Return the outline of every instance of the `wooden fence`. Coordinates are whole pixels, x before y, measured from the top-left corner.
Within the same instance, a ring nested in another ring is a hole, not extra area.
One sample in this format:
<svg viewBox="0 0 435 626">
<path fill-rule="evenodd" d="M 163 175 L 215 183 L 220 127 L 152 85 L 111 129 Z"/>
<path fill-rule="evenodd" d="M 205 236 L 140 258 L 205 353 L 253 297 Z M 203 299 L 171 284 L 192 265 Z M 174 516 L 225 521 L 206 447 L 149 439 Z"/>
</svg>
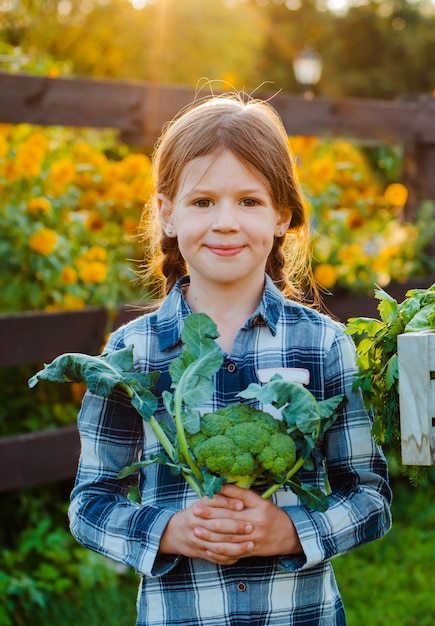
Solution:
<svg viewBox="0 0 435 626">
<path fill-rule="evenodd" d="M 53 79 L 39 76 L 15 75 L 0 72 L 0 122 L 119 129 L 122 141 L 150 150 L 165 123 L 195 98 L 195 90 L 189 87 L 114 81 L 101 81 L 86 79 Z M 271 101 L 283 119 L 288 135 L 312 135 L 401 142 L 405 152 L 404 181 L 410 190 L 409 215 L 421 200 L 435 197 L 435 98 L 423 98 L 410 102 L 381 102 L 365 100 L 332 100 L 321 98 L 306 100 L 302 97 L 280 94 Z M 112 329 L 138 313 L 123 308 L 113 320 L 105 309 L 92 309 L 70 313 L 27 313 L 0 317 L 0 367 L 46 362 L 65 351 L 78 351 L 93 354 L 98 353 L 109 325 Z M 0 492 L 73 477 L 76 470 L 79 448 L 77 430 L 75 425 L 51 431 L 0 438 Z M 376 316 L 376 301 L 355 297 L 343 300 L 335 296 L 327 305 L 333 314 L 344 321 L 351 316 Z M 400 300 L 404 297 L 406 286 L 398 286 L 390 293 Z M 414 283 L 412 287 L 427 287 L 433 284 L 429 280 L 420 285 Z"/>
</svg>

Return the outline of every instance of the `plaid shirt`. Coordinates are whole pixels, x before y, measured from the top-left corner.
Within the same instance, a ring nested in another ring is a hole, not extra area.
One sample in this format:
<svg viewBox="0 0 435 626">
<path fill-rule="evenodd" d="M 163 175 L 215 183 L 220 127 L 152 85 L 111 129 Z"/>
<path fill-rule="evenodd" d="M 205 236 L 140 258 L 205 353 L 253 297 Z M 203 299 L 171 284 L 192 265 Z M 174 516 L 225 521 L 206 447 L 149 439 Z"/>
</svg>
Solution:
<svg viewBox="0 0 435 626">
<path fill-rule="evenodd" d="M 209 411 L 238 400 L 235 394 L 277 369 L 284 375 L 309 374 L 308 387 L 318 400 L 345 392 L 349 402 L 315 451 L 315 470 L 300 473 L 300 478 L 323 486 L 325 460 L 331 489 L 330 506 L 326 512 L 313 511 L 300 504 L 292 492 L 280 490 L 273 497 L 294 521 L 305 556 L 248 557 L 233 565 L 221 566 L 198 559 L 158 554 L 159 542 L 166 525 L 175 512 L 189 505 L 198 498 L 182 477 L 174 477 L 165 466 L 151 465 L 141 472 L 140 483 L 142 500 L 140 505 L 128 499 L 128 479 L 117 480 L 117 474 L 124 466 L 161 449 L 151 429 L 132 409 L 125 395 L 116 391 L 107 399 L 87 393 L 78 419 L 82 451 L 69 513 L 72 533 L 85 546 L 132 567 L 142 575 L 138 598 L 138 626 L 188 626 L 345 625 L 345 614 L 329 559 L 385 535 L 390 526 L 390 494 L 385 459 L 371 437 L 371 422 L 359 394 L 351 391 L 355 368 L 355 351 L 350 337 L 342 332 L 344 326 L 313 310 L 285 299 L 266 276 L 266 285 L 260 305 L 236 336 L 231 355 L 224 354 L 224 362 L 216 376 L 216 391 L 211 401 L 200 410 Z M 113 333 L 108 342 L 106 353 L 134 344 L 135 368 L 144 371 L 161 370 L 161 375 L 154 391 L 159 397 L 158 419 L 168 419 L 161 398 L 161 391 L 170 387 L 169 364 L 181 352 L 180 335 L 184 319 L 191 311 L 183 296 L 184 277 L 176 286 L 158 311 L 139 317 Z"/>
</svg>

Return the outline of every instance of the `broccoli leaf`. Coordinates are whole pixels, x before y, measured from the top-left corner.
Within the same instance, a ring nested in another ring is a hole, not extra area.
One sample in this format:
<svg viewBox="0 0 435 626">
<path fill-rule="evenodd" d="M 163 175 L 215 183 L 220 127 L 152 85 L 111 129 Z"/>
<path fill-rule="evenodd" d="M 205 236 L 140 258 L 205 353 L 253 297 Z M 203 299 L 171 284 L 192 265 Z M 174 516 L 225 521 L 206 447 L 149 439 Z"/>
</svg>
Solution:
<svg viewBox="0 0 435 626">
<path fill-rule="evenodd" d="M 123 468 L 119 473 L 117 477 L 118 479 L 122 479 L 127 477 L 135 473 L 148 466 L 158 463 L 166 466 L 170 468 L 173 474 L 178 475 L 182 472 L 183 468 L 179 464 L 171 462 L 169 458 L 165 454 L 160 453 L 151 455 L 149 459 L 141 461 L 136 462 L 130 465 Z"/>
<path fill-rule="evenodd" d="M 341 409 L 347 404 L 347 397 L 343 394 L 341 394 L 324 400 L 319 402 L 319 407 L 321 420 L 319 438 L 322 438 L 327 429 L 335 422 Z"/>
<path fill-rule="evenodd" d="M 29 381 L 29 387 L 33 388 L 39 381 L 43 379 L 55 382 L 84 382 L 92 393 L 105 396 L 110 394 L 118 383 L 125 380 L 122 370 L 131 368 L 133 361 L 132 346 L 119 351 L 121 354 L 113 353 L 109 355 L 93 356 L 77 353 L 69 353 L 59 356 L 42 370 L 35 374 Z"/>
<path fill-rule="evenodd" d="M 186 386 L 191 384 L 194 388 L 196 384 L 203 385 L 205 380 L 213 376 L 219 369 L 223 361 L 223 354 L 215 340 L 219 335 L 216 324 L 205 313 L 195 313 L 186 318 L 181 336 L 183 343 L 183 350 L 180 356 L 172 362 L 169 369 L 174 389 L 183 377 Z M 199 406 L 203 403 L 202 398 L 195 406 Z M 184 393 L 189 395 L 189 390 Z M 213 384 L 210 391 L 213 392 Z"/>
<path fill-rule="evenodd" d="M 296 477 L 295 477 L 288 483 L 292 490 L 299 498 L 302 503 L 306 504 L 310 508 L 322 512 L 326 511 L 329 505 L 328 500 L 328 496 L 320 489 L 308 484 L 302 482 Z"/>
<path fill-rule="evenodd" d="M 181 417 L 184 428 L 187 433 L 192 434 L 197 433 L 200 429 L 201 415 L 199 411 L 193 410 L 186 410 L 181 413 Z"/>
<path fill-rule="evenodd" d="M 207 497 L 212 498 L 216 493 L 220 492 L 225 483 L 225 479 L 212 474 L 206 471 L 203 471 L 203 485 L 204 495 L 209 496 Z"/>
</svg>

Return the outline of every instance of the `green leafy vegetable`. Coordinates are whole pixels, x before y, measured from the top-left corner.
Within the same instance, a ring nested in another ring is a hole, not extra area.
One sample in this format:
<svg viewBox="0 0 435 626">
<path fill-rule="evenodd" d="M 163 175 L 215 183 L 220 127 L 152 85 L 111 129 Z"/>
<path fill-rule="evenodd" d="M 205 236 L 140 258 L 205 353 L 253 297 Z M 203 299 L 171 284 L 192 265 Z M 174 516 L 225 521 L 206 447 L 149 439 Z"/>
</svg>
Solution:
<svg viewBox="0 0 435 626">
<path fill-rule="evenodd" d="M 265 385 L 252 384 L 238 395 L 243 399 L 273 405 L 280 413 L 281 420 L 247 403 L 235 403 L 201 416 L 199 408 L 210 400 L 214 392 L 214 377 L 224 361 L 222 352 L 215 340 L 219 336 L 214 322 L 203 312 L 186 317 L 181 337 L 183 345 L 181 353 L 170 365 L 171 389 L 162 393 L 164 405 L 173 420 L 173 431 L 156 420 L 153 414 L 157 406 L 157 399 L 151 390 L 160 372 L 143 373 L 133 372 L 133 346 L 98 358 L 81 354 L 67 354 L 60 356 L 30 379 L 29 386 L 33 387 L 41 378 L 57 382 L 84 381 L 92 393 L 107 397 L 118 385 L 128 394 L 133 406 L 150 425 L 165 451 L 141 462 L 137 462 L 120 471 L 119 478 L 123 478 L 153 463 L 165 464 L 174 474 L 181 474 L 199 496 L 207 495 L 211 497 L 227 482 L 260 489 L 263 497 L 268 498 L 281 487 L 292 490 L 311 508 L 324 511 L 329 504 L 325 492 L 311 485 L 302 483 L 296 474 L 302 467 L 313 469 L 312 453 L 317 442 L 334 421 L 345 402 L 343 394 L 320 402 L 300 384 L 283 380 L 278 374 Z"/>
<path fill-rule="evenodd" d="M 361 389 L 367 406 L 372 407 L 374 414 L 373 434 L 378 443 L 387 447 L 404 474 L 409 476 L 413 483 L 419 483 L 427 473 L 427 468 L 412 466 L 403 466 L 401 462 L 401 445 L 397 338 L 399 334 L 410 332 L 435 330 L 435 284 L 427 289 L 415 289 L 407 291 L 404 301 L 400 304 L 386 292 L 378 287 L 375 292 L 375 296 L 379 301 L 378 309 L 381 319 L 363 318 L 351 318 L 347 321 L 346 332 L 352 336 L 357 346 L 358 364 L 359 371 L 355 380 L 355 387 Z"/>
</svg>

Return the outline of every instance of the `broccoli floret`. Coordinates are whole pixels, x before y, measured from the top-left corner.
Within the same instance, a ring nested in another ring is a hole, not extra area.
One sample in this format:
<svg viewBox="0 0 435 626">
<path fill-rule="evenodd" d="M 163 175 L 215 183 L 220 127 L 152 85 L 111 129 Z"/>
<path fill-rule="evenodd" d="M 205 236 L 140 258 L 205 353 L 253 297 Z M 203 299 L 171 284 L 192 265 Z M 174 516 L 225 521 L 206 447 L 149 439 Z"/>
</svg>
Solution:
<svg viewBox="0 0 435 626">
<path fill-rule="evenodd" d="M 223 435 L 228 425 L 228 419 L 226 415 L 218 412 L 214 413 L 209 413 L 204 415 L 201 419 L 201 431 L 206 437 L 210 437 L 218 435 Z"/>
<path fill-rule="evenodd" d="M 284 424 L 267 413 L 245 404 L 232 404 L 213 413 L 204 414 L 201 419 L 201 431 L 186 437 L 199 466 L 226 479 L 226 481 L 248 488 L 264 482 L 266 477 L 284 476 L 294 466 L 296 454 L 295 444 L 286 431 Z"/>
<path fill-rule="evenodd" d="M 258 456 L 258 461 L 265 469 L 270 471 L 279 478 L 284 476 L 294 465 L 296 458 L 296 447 L 294 442 L 290 437 L 283 433 L 275 433 L 270 438 L 268 445 L 262 449 Z"/>
</svg>

